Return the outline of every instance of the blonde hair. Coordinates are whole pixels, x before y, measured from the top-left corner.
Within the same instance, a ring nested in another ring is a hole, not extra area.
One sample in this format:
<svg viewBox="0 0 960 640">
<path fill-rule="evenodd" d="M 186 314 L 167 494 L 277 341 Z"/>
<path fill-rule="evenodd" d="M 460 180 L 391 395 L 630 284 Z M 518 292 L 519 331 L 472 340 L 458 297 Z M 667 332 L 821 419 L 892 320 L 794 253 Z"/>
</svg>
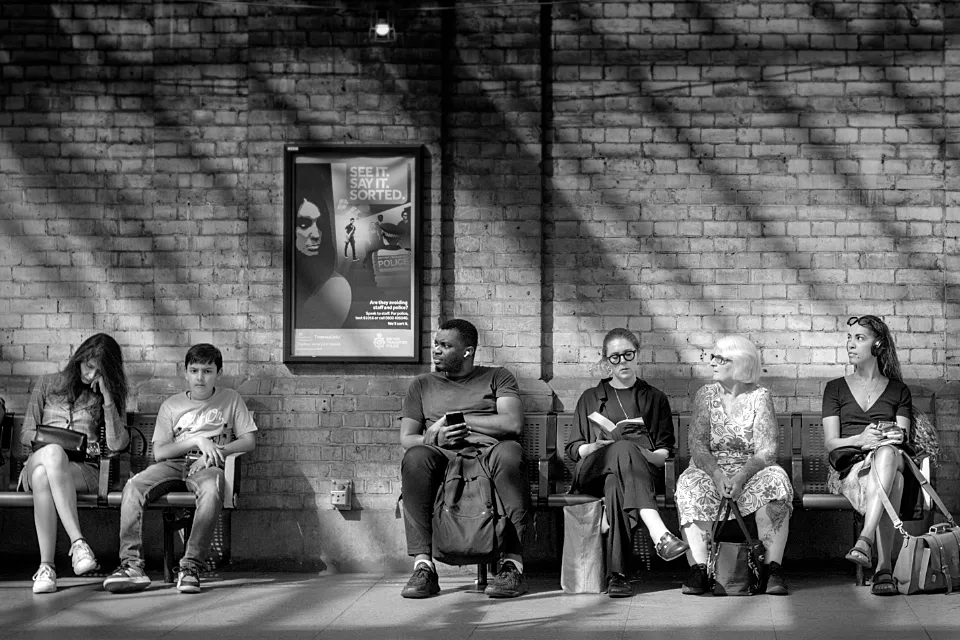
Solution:
<svg viewBox="0 0 960 640">
<path fill-rule="evenodd" d="M 760 353 L 756 346 L 745 337 L 734 335 L 732 336 L 724 336 L 717 340 L 715 347 L 717 351 L 721 351 L 732 360 L 733 378 L 740 382 L 752 384 L 758 382 L 760 371 Z"/>
</svg>

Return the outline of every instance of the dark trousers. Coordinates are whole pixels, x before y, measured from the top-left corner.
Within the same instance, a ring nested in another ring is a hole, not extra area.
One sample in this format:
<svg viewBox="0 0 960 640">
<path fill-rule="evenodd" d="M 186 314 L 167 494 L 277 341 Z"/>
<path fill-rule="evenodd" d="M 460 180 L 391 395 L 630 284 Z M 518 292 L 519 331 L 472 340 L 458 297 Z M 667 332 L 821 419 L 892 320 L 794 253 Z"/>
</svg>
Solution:
<svg viewBox="0 0 960 640">
<path fill-rule="evenodd" d="M 443 483 L 448 462 L 456 456 L 457 452 L 430 445 L 418 445 L 406 450 L 401 465 L 402 491 L 405 531 L 409 555 L 432 554 L 432 518 L 437 491 Z M 505 528 L 502 552 L 508 554 L 522 554 L 522 542 L 530 506 L 530 495 L 521 445 L 515 441 L 503 441 L 483 451 L 480 456 L 492 478 L 496 490 L 503 504 L 508 522 Z"/>
<path fill-rule="evenodd" d="M 647 461 L 635 444 L 627 441 L 617 441 L 598 450 L 582 459 L 575 470 L 575 486 L 579 492 L 603 498 L 606 516 L 610 525 L 606 548 L 607 571 L 626 574 L 632 545 L 632 533 L 640 521 L 639 510 L 647 508 L 657 509 L 656 494 L 656 480 L 659 470 Z"/>
</svg>

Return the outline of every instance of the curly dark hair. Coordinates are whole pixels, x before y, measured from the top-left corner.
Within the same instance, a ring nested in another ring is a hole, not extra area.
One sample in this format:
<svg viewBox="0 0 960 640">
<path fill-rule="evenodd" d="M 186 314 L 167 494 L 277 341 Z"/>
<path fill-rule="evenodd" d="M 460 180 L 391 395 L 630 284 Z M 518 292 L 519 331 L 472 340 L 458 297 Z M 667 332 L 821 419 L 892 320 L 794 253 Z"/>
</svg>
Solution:
<svg viewBox="0 0 960 640">
<path fill-rule="evenodd" d="M 887 378 L 902 382 L 901 368 L 892 335 L 887 325 L 879 317 L 870 315 L 848 318 L 847 325 L 851 327 L 855 324 L 869 329 L 874 335 L 876 340 L 870 351 L 876 357 L 880 373 Z"/>
<path fill-rule="evenodd" d="M 61 372 L 59 392 L 65 394 L 71 403 L 88 387 L 82 380 L 81 364 L 90 361 L 96 362 L 100 371 L 102 382 L 114 399 L 119 415 L 124 416 L 128 391 L 128 383 L 124 370 L 122 353 L 119 345 L 110 335 L 99 333 L 88 338 L 77 348 L 64 368 Z"/>
</svg>

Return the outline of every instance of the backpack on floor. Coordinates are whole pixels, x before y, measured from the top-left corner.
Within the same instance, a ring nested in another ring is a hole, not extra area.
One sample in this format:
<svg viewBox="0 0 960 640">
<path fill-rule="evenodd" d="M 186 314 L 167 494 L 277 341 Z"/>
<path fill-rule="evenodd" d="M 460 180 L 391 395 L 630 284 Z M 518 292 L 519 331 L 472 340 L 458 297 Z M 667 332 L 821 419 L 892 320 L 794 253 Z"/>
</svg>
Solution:
<svg viewBox="0 0 960 640">
<path fill-rule="evenodd" d="M 498 558 L 506 522 L 503 507 L 488 471 L 480 459 L 480 451 L 475 448 L 466 448 L 448 463 L 444 483 L 438 488 L 433 515 L 433 536 L 434 558 L 448 564 L 459 565 L 492 562 Z"/>
</svg>

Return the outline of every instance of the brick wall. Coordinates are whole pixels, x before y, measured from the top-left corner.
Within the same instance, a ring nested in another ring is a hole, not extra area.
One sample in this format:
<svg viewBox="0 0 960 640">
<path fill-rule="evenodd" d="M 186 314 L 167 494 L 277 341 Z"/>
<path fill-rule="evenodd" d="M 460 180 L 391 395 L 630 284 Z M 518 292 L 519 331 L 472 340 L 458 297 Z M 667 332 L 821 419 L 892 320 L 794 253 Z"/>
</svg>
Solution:
<svg viewBox="0 0 960 640">
<path fill-rule="evenodd" d="M 426 158 L 422 332 L 425 346 L 439 316 L 465 316 L 481 327 L 481 362 L 507 365 L 520 376 L 528 410 L 568 409 L 594 376 L 600 338 L 610 327 L 626 325 L 642 334 L 644 376 L 663 387 L 680 411 L 707 373 L 706 356 L 718 335 L 736 330 L 758 342 L 780 410 L 817 409 L 822 381 L 843 374 L 842 324 L 848 315 L 880 313 L 893 328 L 907 379 L 921 395 L 935 395 L 944 440 L 953 454 L 939 477 L 953 503 L 960 494 L 957 430 L 958 296 L 960 28 L 956 3 L 823 2 L 587 2 L 538 7 L 523 2 L 435 12 L 436 3 L 395 3 L 397 43 L 372 46 L 367 37 L 373 3 L 330 6 L 78 0 L 66 3 L 4 2 L 0 10 L 0 388 L 12 409 L 22 410 L 33 376 L 56 370 L 85 336 L 106 330 L 121 342 L 136 389 L 132 406 L 148 412 L 179 387 L 179 363 L 188 344 L 209 340 L 224 349 L 228 380 L 246 395 L 262 429 L 258 449 L 244 469 L 245 519 L 275 531 L 276 546 L 258 547 L 234 528 L 240 553 L 253 557 L 311 557 L 342 566 L 369 566 L 403 557 L 402 532 L 391 514 L 399 486 L 397 414 L 408 380 L 428 366 L 282 365 L 282 148 L 293 141 L 423 144 Z M 327 507 L 330 477 L 355 477 L 361 511 L 346 519 Z"/>
</svg>

